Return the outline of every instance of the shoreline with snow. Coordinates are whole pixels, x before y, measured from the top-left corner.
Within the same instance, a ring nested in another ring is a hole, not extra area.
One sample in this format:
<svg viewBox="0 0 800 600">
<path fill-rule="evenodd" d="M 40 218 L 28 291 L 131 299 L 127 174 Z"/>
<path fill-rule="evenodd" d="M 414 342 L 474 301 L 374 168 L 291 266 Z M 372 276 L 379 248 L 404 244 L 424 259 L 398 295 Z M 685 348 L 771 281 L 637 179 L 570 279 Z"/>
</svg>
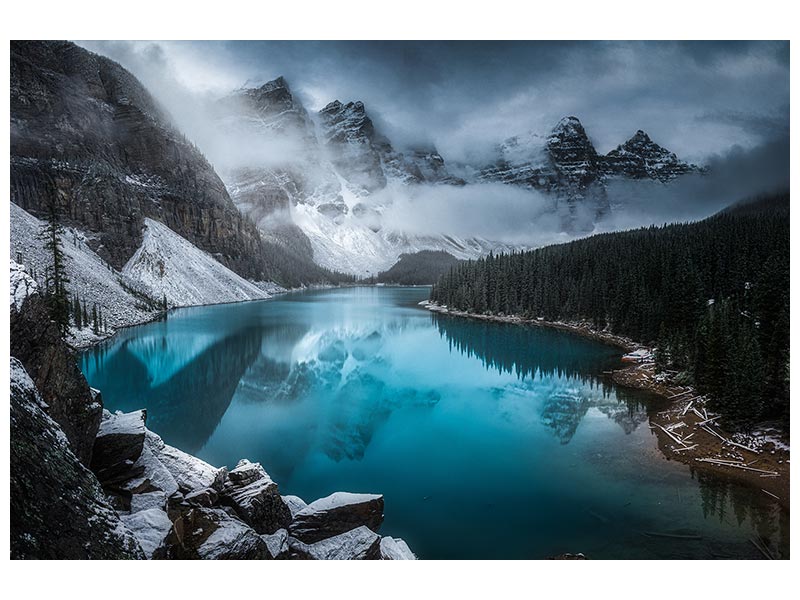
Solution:
<svg viewBox="0 0 800 600">
<path fill-rule="evenodd" d="M 632 362 L 608 373 L 616 385 L 649 392 L 659 397 L 663 404 L 649 413 L 650 427 L 657 437 L 659 449 L 666 459 L 683 463 L 693 469 L 760 489 L 765 495 L 774 499 L 789 512 L 790 450 L 788 443 L 784 442 L 785 433 L 763 425 L 757 428 L 749 435 L 727 432 L 714 424 L 720 417 L 705 410 L 705 399 L 691 386 L 676 384 L 667 373 L 656 373 L 651 349 L 626 337 L 596 330 L 584 323 L 553 322 L 542 319 L 528 319 L 513 315 L 485 315 L 456 310 L 425 300 L 419 306 L 437 314 L 518 325 L 531 325 L 571 332 L 582 337 L 608 344 L 623 350 Z"/>
</svg>

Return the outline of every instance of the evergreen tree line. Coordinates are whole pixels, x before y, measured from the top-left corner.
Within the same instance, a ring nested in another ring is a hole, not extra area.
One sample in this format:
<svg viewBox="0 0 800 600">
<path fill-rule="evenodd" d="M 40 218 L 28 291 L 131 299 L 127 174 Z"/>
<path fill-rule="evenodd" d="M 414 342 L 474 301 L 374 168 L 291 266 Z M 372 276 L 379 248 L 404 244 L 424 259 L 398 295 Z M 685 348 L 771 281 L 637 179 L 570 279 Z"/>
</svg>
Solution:
<svg viewBox="0 0 800 600">
<path fill-rule="evenodd" d="M 75 327 L 79 329 L 90 327 L 95 335 L 108 332 L 108 324 L 101 307 L 99 307 L 93 302 L 91 310 L 88 310 L 87 304 L 85 299 L 81 300 L 78 294 L 74 294 L 70 302 L 70 318 Z"/>
<path fill-rule="evenodd" d="M 700 222 L 674 224 L 606 234 L 526 252 L 494 255 L 456 265 L 433 286 L 430 299 L 457 309 L 481 314 L 512 315 L 556 321 L 589 321 L 596 329 L 605 329 L 657 347 L 657 367 L 681 371 L 711 400 L 712 408 L 721 411 L 730 425 L 745 429 L 764 419 L 782 419 L 788 428 L 789 400 L 789 193 L 740 204 Z"/>
</svg>

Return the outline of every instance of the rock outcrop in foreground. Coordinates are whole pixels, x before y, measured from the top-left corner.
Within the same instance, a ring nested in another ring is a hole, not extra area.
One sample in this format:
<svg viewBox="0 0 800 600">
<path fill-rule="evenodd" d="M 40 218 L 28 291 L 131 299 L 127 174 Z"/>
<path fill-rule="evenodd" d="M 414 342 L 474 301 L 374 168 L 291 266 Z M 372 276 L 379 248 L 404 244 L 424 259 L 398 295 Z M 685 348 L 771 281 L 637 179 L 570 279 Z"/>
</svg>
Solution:
<svg viewBox="0 0 800 600">
<path fill-rule="evenodd" d="M 21 559 L 130 559 L 145 558 L 140 543 L 125 526 L 106 498 L 94 475 L 83 466 L 72 450 L 70 443 L 57 423 L 47 415 L 45 405 L 33 382 L 20 361 L 11 357 L 10 496 L 11 557 Z"/>
<path fill-rule="evenodd" d="M 277 485 L 259 463 L 241 460 L 234 469 L 217 468 L 165 444 L 158 435 L 145 428 L 146 411 L 115 415 L 105 411 L 94 450 L 93 464 L 107 494 L 112 498 L 122 521 L 138 540 L 146 556 L 155 559 L 392 559 L 414 559 L 414 555 L 402 540 L 383 538 L 377 533 L 383 521 L 384 500 L 381 495 L 338 492 L 309 504 L 294 496 L 282 497 Z"/>
</svg>

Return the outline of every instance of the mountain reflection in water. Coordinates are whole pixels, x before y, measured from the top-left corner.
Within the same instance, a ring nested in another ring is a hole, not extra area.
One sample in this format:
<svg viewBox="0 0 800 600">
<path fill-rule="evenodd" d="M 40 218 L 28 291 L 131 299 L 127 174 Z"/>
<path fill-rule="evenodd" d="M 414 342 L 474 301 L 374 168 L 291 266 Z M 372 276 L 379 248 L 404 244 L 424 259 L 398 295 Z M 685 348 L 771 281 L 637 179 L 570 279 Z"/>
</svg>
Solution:
<svg viewBox="0 0 800 600">
<path fill-rule="evenodd" d="M 619 364 L 618 350 L 560 331 L 433 315 L 416 305 L 428 296 L 427 288 L 348 288 L 291 294 L 270 301 L 174 310 L 166 320 L 122 331 L 112 340 L 81 355 L 81 365 L 91 385 L 102 390 L 107 408 L 120 411 L 148 408 L 148 425 L 167 441 L 216 465 L 232 466 L 242 457 L 261 462 L 286 494 L 296 494 L 310 501 L 341 489 L 386 494 L 386 529 L 399 534 L 424 558 L 539 558 L 564 552 L 582 552 L 596 558 L 761 557 L 750 539 L 756 536 L 776 556 L 788 556 L 788 518 L 764 495 L 691 472 L 689 468 L 664 459 L 646 422 L 652 396 L 619 388 L 602 377 L 602 372 Z M 700 537 L 698 542 L 645 536 L 646 531 L 687 531 Z"/>
</svg>

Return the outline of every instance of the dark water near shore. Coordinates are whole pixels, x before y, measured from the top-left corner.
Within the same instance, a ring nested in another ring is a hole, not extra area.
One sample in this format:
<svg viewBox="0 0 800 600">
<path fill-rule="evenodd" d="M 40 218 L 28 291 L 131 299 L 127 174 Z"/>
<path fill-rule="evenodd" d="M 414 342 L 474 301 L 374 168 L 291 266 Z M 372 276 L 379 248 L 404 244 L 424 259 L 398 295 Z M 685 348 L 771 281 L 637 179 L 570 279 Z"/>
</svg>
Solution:
<svg viewBox="0 0 800 600">
<path fill-rule="evenodd" d="M 663 457 L 648 426 L 648 410 L 656 400 L 644 393 L 619 388 L 602 379 L 602 371 L 619 364 L 618 350 L 564 332 L 434 315 L 415 306 L 428 295 L 428 288 L 350 288 L 293 294 L 263 302 L 174 310 L 167 320 L 125 330 L 108 343 L 82 354 L 81 365 L 91 385 L 102 390 L 106 407 L 112 410 L 148 409 L 148 426 L 168 442 L 217 466 L 233 466 L 242 456 L 262 463 L 285 494 L 296 494 L 309 501 L 338 490 L 384 493 L 386 502 L 384 534 L 405 538 L 420 558 L 541 558 L 565 552 L 582 552 L 592 558 L 762 558 L 750 540 L 759 535 L 775 556 L 789 557 L 789 515 L 764 493 L 700 474 Z M 701 536 L 693 540 L 647 536 L 645 532 Z"/>
</svg>

